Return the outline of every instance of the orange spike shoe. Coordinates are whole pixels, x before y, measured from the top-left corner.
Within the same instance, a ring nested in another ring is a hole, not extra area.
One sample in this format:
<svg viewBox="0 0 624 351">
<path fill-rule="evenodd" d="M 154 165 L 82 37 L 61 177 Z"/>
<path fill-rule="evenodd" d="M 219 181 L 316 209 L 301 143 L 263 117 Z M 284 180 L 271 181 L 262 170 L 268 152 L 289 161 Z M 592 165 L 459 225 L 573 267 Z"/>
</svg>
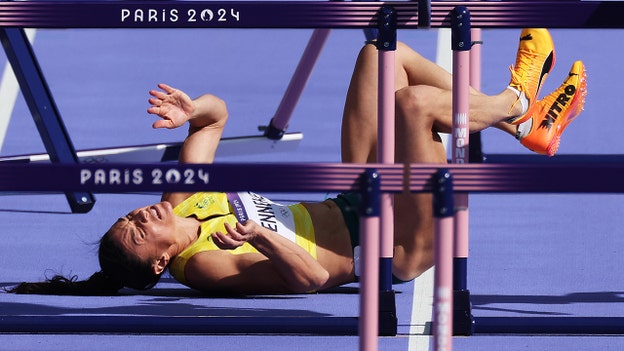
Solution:
<svg viewBox="0 0 624 351">
<path fill-rule="evenodd" d="M 571 122 L 580 114 L 584 107 L 587 92 L 585 67 L 582 61 L 576 61 L 572 66 L 568 76 L 561 86 L 543 99 L 539 101 L 530 108 L 526 115 L 528 120 L 530 117 L 532 123 L 528 132 L 523 135 L 520 131 L 523 127 L 519 127 L 517 137 L 524 146 L 537 153 L 552 156 L 557 152 L 559 146 L 562 133 Z"/>
<path fill-rule="evenodd" d="M 520 93 L 518 100 L 512 107 L 522 99 L 528 99 L 527 112 L 531 107 L 538 99 L 538 95 L 545 80 L 555 64 L 556 58 L 554 44 L 551 35 L 547 29 L 539 28 L 528 28 L 521 31 L 515 66 L 510 66 L 511 76 L 509 87 Z M 508 122 L 516 125 L 525 121 L 529 118 L 526 113 L 510 120 Z"/>
</svg>

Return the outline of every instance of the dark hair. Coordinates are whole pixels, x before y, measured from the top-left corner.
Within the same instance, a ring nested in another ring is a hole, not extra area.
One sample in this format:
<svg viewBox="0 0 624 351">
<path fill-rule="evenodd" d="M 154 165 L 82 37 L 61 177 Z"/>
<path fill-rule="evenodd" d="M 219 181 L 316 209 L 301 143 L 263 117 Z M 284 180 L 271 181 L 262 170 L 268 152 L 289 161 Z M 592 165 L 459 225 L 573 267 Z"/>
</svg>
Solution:
<svg viewBox="0 0 624 351">
<path fill-rule="evenodd" d="M 139 260 L 135 257 L 129 255 L 107 233 L 100 239 L 98 258 L 102 270 L 92 275 L 88 280 L 78 281 L 76 275 L 69 278 L 57 275 L 43 282 L 33 283 L 24 282 L 13 288 L 6 289 L 7 292 L 23 294 L 68 295 L 94 296 L 116 295 L 121 288 L 126 287 L 138 290 L 146 290 L 152 288 L 161 277 L 153 273 L 150 261 L 144 262 Z"/>
<path fill-rule="evenodd" d="M 99 254 L 99 261 L 102 271 L 106 272 L 112 279 L 118 282 L 123 286 L 138 290 L 146 290 L 151 288 L 159 281 L 160 275 L 153 274 L 152 265 L 152 260 L 143 261 L 139 260 L 134 256 L 128 255 L 126 251 L 115 241 L 111 239 L 107 232 L 100 241 Z"/>
<path fill-rule="evenodd" d="M 57 275 L 43 282 L 31 283 L 25 282 L 21 283 L 14 288 L 6 289 L 7 292 L 19 294 L 33 294 L 56 295 L 103 296 L 117 294 L 122 287 L 108 277 L 104 272 L 101 271 L 94 274 L 87 280 L 81 281 L 77 281 L 77 276 L 73 276 L 69 278 L 59 275 Z"/>
</svg>

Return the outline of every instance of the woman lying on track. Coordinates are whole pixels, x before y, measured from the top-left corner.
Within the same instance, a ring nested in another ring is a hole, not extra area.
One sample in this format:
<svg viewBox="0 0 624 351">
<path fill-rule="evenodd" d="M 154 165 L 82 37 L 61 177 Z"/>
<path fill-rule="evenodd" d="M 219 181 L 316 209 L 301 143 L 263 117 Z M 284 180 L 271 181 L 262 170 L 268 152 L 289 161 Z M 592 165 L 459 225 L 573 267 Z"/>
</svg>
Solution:
<svg viewBox="0 0 624 351">
<path fill-rule="evenodd" d="M 43 283 L 23 283 L 11 291 L 18 293 L 72 294 L 113 294 L 123 287 L 145 289 L 153 287 L 166 269 L 181 283 L 206 293 L 302 293 L 329 288 L 356 281 L 353 250 L 358 244 L 358 196 L 351 193 L 318 203 L 305 203 L 281 206 L 253 193 L 165 193 L 160 203 L 137 209 L 118 219 L 101 239 L 99 254 L 101 270 L 86 281 L 76 281 L 58 276 Z M 522 31 L 516 62 L 509 87 L 492 97 L 472 90 L 470 104 L 470 131 L 475 132 L 493 125 L 517 137 L 522 144 L 539 153 L 553 155 L 557 149 L 561 133 L 583 108 L 586 91 L 585 72 L 582 62 L 576 62 L 561 86 L 542 100 L 537 100 L 540 87 L 555 62 L 554 46 L 547 29 L 527 29 Z M 396 74 L 396 162 L 446 163 L 446 153 L 437 132 L 450 132 L 452 121 L 451 75 L 399 42 L 396 54 L 397 69 Z M 193 100 L 181 91 L 160 83 L 159 90 L 152 90 L 148 112 L 162 118 L 153 124 L 154 128 L 177 128 L 189 123 L 189 131 L 178 160 L 183 163 L 212 163 L 228 114 L 225 103 L 217 97 L 207 94 Z M 344 110 L 342 142 L 344 162 L 376 162 L 376 136 L 377 50 L 369 43 L 361 50 L 356 63 Z M 395 219 L 393 274 L 397 280 L 410 281 L 433 265 L 433 227 L 431 194 L 397 194 L 394 201 Z M 236 215 L 242 207 L 250 220 L 238 221 Z"/>
</svg>

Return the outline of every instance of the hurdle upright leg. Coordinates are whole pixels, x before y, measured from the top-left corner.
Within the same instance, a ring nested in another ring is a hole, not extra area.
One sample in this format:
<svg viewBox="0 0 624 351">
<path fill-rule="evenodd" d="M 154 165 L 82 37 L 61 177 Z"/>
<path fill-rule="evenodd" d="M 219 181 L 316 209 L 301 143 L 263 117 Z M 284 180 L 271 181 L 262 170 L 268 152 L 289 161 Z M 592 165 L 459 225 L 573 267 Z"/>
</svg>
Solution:
<svg viewBox="0 0 624 351">
<path fill-rule="evenodd" d="M 379 257 L 380 215 L 380 183 L 379 174 L 373 169 L 368 169 L 362 175 L 360 184 L 362 200 L 360 211 L 361 251 L 362 273 L 360 279 L 359 318 L 358 322 L 359 346 L 359 351 L 378 351 L 379 318 L 378 314 L 379 290 L 378 286 L 379 276 L 379 266 L 378 261 Z"/>
<path fill-rule="evenodd" d="M 452 38 L 451 42 L 453 54 L 453 119 L 452 142 L 452 163 L 464 164 L 469 162 L 470 150 L 469 113 L 470 65 L 471 44 L 470 13 L 466 7 L 458 6 L 452 12 L 451 26 Z M 466 279 L 468 248 L 468 232 L 469 226 L 468 193 L 455 194 L 455 224 L 453 272 L 454 280 L 454 316 L 453 323 L 455 335 L 472 335 L 473 323 L 471 313 L 469 294 Z"/>
<path fill-rule="evenodd" d="M 282 138 L 288 126 L 295 107 L 301 96 L 307 82 L 330 33 L 330 29 L 315 29 L 312 34 L 295 71 L 274 116 L 264 131 L 264 135 L 268 138 L 274 140 L 278 140 Z"/>
<path fill-rule="evenodd" d="M 433 351 L 452 351 L 453 323 L 453 303 L 454 299 L 453 290 L 453 243 L 454 221 L 453 215 L 454 211 L 453 186 L 452 177 L 448 170 L 441 169 L 433 175 L 433 205 L 435 254 L 434 290 L 433 313 Z"/>
<path fill-rule="evenodd" d="M 284 134 L 292 117 L 292 113 L 300 98 L 323 48 L 328 38 L 331 31 L 330 29 L 315 29 L 312 34 L 305 49 L 279 105 L 274 116 L 271 119 L 268 126 L 264 127 L 264 135 L 268 138 L 274 140 L 280 140 Z M 374 29 L 370 28 L 364 28 L 364 34 L 367 41 L 371 41 L 376 38 L 378 32 Z"/>
<path fill-rule="evenodd" d="M 23 95 L 29 108 L 43 142 L 52 162 L 61 163 L 78 163 L 77 155 L 46 81 L 23 28 L 8 28 L 0 27 L 0 40 L 20 86 Z M 81 192 L 65 193 L 72 212 L 79 213 L 86 213 L 94 206 L 95 198 L 91 193 Z"/>
<path fill-rule="evenodd" d="M 392 7 L 382 7 L 379 16 L 377 45 L 379 78 L 378 87 L 378 139 L 377 148 L 378 162 L 385 164 L 395 164 L 395 63 L 397 35 L 397 13 Z M 393 193 L 381 193 L 381 200 L 380 226 L 381 233 L 380 256 L 380 279 L 379 283 L 380 297 L 380 326 L 379 335 L 397 335 L 397 322 L 395 296 L 392 286 L 392 262 L 394 247 L 394 228 Z"/>
<path fill-rule="evenodd" d="M 470 60 L 470 75 L 469 73 L 470 86 L 479 91 L 481 90 L 481 51 L 483 42 L 482 39 L 482 30 L 479 28 L 470 28 L 471 39 Z M 483 155 L 481 137 L 481 132 L 471 133 L 469 137 L 469 162 L 474 163 L 483 163 Z"/>
</svg>

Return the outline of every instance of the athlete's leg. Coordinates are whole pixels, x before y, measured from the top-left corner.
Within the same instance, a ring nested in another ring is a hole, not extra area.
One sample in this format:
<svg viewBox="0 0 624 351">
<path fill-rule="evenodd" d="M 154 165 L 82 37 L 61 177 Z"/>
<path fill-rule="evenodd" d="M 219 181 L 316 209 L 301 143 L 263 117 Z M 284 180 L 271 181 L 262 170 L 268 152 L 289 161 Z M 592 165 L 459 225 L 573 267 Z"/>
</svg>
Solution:
<svg viewBox="0 0 624 351">
<path fill-rule="evenodd" d="M 573 120 L 583 107 L 586 89 L 584 69 L 582 63 L 575 63 L 569 76 L 559 89 L 540 102 L 536 101 L 538 91 L 545 77 L 544 73 L 552 68 L 554 49 L 547 30 L 523 30 L 515 69 L 512 73 L 511 87 L 517 89 L 527 100 L 521 101 L 513 90 L 506 89 L 498 95 L 490 97 L 473 92 L 470 98 L 470 128 L 472 132 L 500 123 L 512 117 L 522 115 L 527 110 L 526 116 L 514 119 L 516 123 L 523 125 L 532 121 L 539 121 L 554 105 L 562 117 L 555 119 L 562 131 L 569 121 Z M 450 118 L 444 117 L 452 115 L 452 93 L 444 87 L 424 86 L 407 86 L 396 93 L 396 161 L 407 163 L 446 163 L 446 153 L 436 132 L 442 131 L 449 132 L 451 125 Z M 432 194 L 396 194 L 394 203 L 395 219 L 395 248 L 393 262 L 393 272 L 400 279 L 408 280 L 416 277 L 433 265 L 433 233 Z M 555 132 L 547 133 L 533 127 L 526 138 L 533 135 L 540 141 L 532 145 L 529 141 L 524 142 L 525 146 L 534 146 L 533 150 L 547 150 L 549 154 L 555 151 L 559 138 Z M 562 103 L 554 103 L 559 99 Z"/>
<path fill-rule="evenodd" d="M 374 45 L 366 44 L 358 55 L 345 103 L 342 124 L 342 162 L 375 162 L 377 143 L 377 104 L 378 52 Z M 435 127 L 437 131 L 449 132 L 452 124 L 451 110 L 452 94 L 450 90 L 452 86 L 452 76 L 439 66 L 428 60 L 401 42 L 397 44 L 396 57 L 395 91 L 410 87 L 406 95 L 412 94 L 418 97 L 416 104 L 431 104 L 427 110 L 436 116 Z M 518 97 L 511 91 L 507 90 L 496 96 L 488 96 L 471 89 L 470 104 L 471 108 L 470 125 L 471 133 L 493 125 L 513 135 L 517 127 L 500 122 L 521 112 L 520 103 L 510 111 L 510 107 Z"/>
<path fill-rule="evenodd" d="M 398 43 L 396 54 L 396 141 L 396 162 L 446 163 L 446 154 L 437 132 L 449 132 L 452 125 L 452 76 L 442 68 L 423 57 L 402 43 Z M 356 63 L 345 106 L 342 134 L 342 156 L 344 162 L 375 162 L 377 142 L 377 103 L 378 51 L 373 45 L 366 45 L 361 51 Z M 419 275 L 432 265 L 432 227 L 431 196 L 427 194 L 417 195 L 396 195 L 395 200 L 395 240 L 394 271 L 396 276 L 407 280 Z M 515 92 L 505 89 L 500 95 L 488 96 L 472 90 L 470 127 L 473 132 L 482 129 L 509 118 L 511 107 L 517 99 Z M 521 108 L 520 103 L 512 109 L 511 113 L 519 114 Z M 509 132 L 514 133 L 516 128 L 509 125 Z"/>
<path fill-rule="evenodd" d="M 437 132 L 450 132 L 452 125 L 451 117 L 452 111 L 452 100 L 451 91 L 429 86 L 407 86 L 396 93 L 396 141 L 395 150 L 396 163 L 446 163 L 447 155 L 440 138 Z M 401 279 L 409 280 L 421 274 L 433 264 L 433 237 L 432 198 L 430 194 L 396 194 L 395 199 L 395 233 L 394 274 Z M 506 90 L 495 96 L 476 94 L 471 95 L 470 114 L 470 132 L 481 130 L 509 117 L 508 112 L 517 98 L 512 91 Z M 512 109 L 519 113 L 517 105 Z"/>
<path fill-rule="evenodd" d="M 452 124 L 452 77 L 444 70 L 400 43 L 397 48 L 396 97 L 396 162 L 423 163 L 446 163 L 446 154 L 437 132 L 450 132 Z M 469 120 L 471 133 L 491 126 L 497 126 L 514 135 L 517 128 L 502 122 L 512 118 L 517 125 L 525 122 L 541 104 L 535 104 L 537 95 L 545 77 L 554 63 L 554 48 L 548 31 L 529 29 L 522 32 L 516 64 L 512 72 L 511 89 L 505 89 L 498 95 L 488 96 L 471 89 Z M 377 126 L 377 50 L 368 44 L 362 51 L 358 59 L 346 101 L 343 122 L 343 162 L 376 162 Z M 433 224 L 431 194 L 402 194 L 395 196 L 395 251 L 393 261 L 395 276 L 407 280 L 416 277 L 432 265 Z"/>
<path fill-rule="evenodd" d="M 357 58 L 346 98 L 342 121 L 341 140 L 342 162 L 376 162 L 377 130 L 377 108 L 378 52 L 373 44 L 367 44 L 361 50 Z M 397 90 L 408 85 L 406 72 L 397 65 L 395 79 Z"/>
</svg>

